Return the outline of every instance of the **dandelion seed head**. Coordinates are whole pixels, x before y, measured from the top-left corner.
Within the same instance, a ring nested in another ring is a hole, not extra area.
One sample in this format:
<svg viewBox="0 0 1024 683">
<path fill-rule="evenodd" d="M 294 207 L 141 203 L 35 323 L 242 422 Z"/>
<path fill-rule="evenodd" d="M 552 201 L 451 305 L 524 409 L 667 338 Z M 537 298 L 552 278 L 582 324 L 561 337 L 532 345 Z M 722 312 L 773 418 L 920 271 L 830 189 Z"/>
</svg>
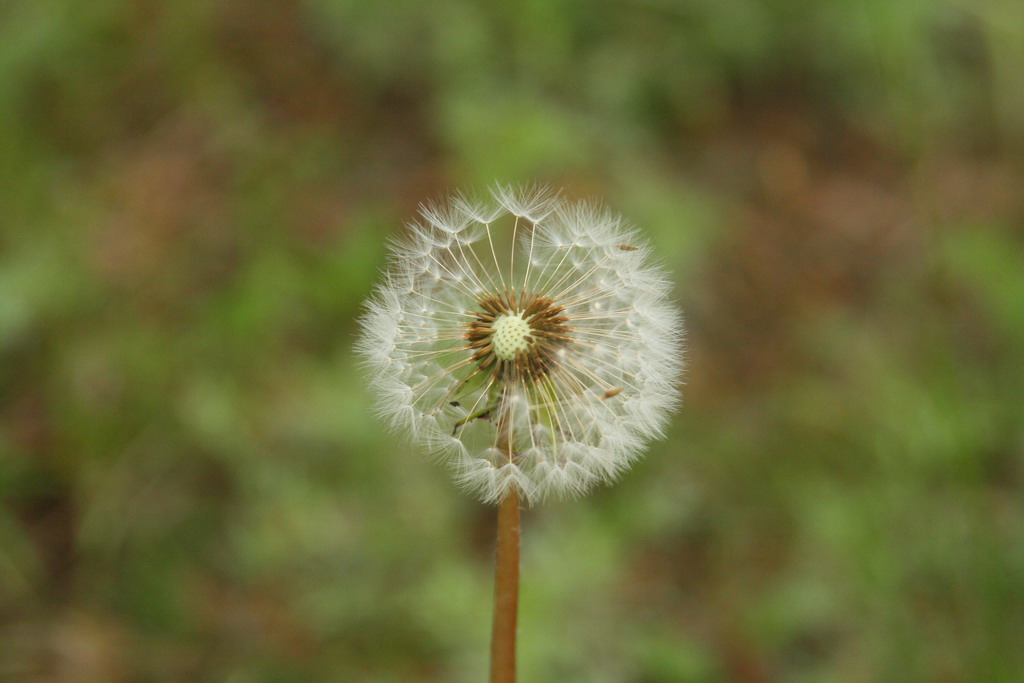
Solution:
<svg viewBox="0 0 1024 683">
<path fill-rule="evenodd" d="M 420 218 L 392 248 L 392 260 L 362 319 L 362 334 L 357 346 L 376 395 L 378 410 L 387 423 L 453 467 L 458 482 L 487 502 L 497 502 L 514 489 L 528 504 L 550 497 L 574 497 L 623 474 L 652 438 L 660 437 L 678 400 L 684 335 L 680 313 L 667 299 L 671 284 L 650 261 L 650 249 L 639 234 L 614 215 L 594 204 L 570 202 L 544 188 L 515 189 L 497 186 L 489 201 L 458 196 L 447 202 L 420 206 Z"/>
</svg>

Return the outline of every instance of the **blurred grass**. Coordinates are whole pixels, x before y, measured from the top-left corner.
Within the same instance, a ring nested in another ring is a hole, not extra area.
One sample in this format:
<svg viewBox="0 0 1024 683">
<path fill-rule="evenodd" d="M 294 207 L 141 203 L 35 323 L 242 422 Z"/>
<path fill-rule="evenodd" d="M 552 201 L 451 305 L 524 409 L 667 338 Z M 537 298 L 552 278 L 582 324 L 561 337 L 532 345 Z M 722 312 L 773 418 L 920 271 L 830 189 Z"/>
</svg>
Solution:
<svg viewBox="0 0 1024 683">
<path fill-rule="evenodd" d="M 524 2 L 480 6 L 469 2 L 94 2 L 13 0 L 0 6 L 0 501 L 0 678 L 13 681 L 214 680 L 474 681 L 483 679 L 488 637 L 493 513 L 455 490 L 446 473 L 382 432 L 352 361 L 353 322 L 384 258 L 384 244 L 421 201 L 456 187 L 545 179 L 579 196 L 600 196 L 644 227 L 673 273 L 689 323 L 688 403 L 667 438 L 625 480 L 583 501 L 547 505 L 527 513 L 521 636 L 523 681 L 1018 681 L 1024 674 L 1024 422 L 1019 394 L 1024 381 L 1024 166 L 1024 6 L 1011 2 L 832 0 L 828 2 Z"/>
</svg>

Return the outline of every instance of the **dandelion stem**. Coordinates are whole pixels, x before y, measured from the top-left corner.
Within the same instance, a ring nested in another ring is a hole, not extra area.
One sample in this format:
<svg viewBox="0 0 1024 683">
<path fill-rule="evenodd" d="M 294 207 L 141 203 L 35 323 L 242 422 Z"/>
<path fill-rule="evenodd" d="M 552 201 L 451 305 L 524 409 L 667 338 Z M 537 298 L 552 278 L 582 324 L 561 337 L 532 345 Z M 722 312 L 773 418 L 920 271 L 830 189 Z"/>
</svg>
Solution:
<svg viewBox="0 0 1024 683">
<path fill-rule="evenodd" d="M 513 487 L 500 504 L 498 511 L 495 586 L 495 599 L 492 635 L 490 683 L 516 683 L 516 633 L 520 564 L 520 502 L 517 490 Z"/>
</svg>

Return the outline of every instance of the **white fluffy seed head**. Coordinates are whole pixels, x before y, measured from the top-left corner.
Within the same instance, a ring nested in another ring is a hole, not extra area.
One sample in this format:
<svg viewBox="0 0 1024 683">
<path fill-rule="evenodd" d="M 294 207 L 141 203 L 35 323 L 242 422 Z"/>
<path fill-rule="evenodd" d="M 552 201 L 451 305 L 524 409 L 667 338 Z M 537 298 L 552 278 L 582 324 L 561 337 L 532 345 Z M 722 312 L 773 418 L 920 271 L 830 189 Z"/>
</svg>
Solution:
<svg viewBox="0 0 1024 683">
<path fill-rule="evenodd" d="M 575 497 L 599 482 L 613 481 L 636 459 L 647 442 L 661 433 L 679 397 L 678 385 L 683 363 L 683 325 L 678 311 L 667 299 L 670 283 L 649 261 L 649 248 L 620 218 L 591 204 L 569 202 L 550 192 L 497 187 L 490 202 L 461 198 L 421 208 L 422 223 L 412 225 L 406 238 L 393 247 L 391 264 L 362 318 L 362 334 L 357 346 L 376 394 L 379 411 L 389 424 L 453 465 L 458 482 L 487 502 L 497 502 L 514 489 L 529 504 L 548 497 Z"/>
</svg>

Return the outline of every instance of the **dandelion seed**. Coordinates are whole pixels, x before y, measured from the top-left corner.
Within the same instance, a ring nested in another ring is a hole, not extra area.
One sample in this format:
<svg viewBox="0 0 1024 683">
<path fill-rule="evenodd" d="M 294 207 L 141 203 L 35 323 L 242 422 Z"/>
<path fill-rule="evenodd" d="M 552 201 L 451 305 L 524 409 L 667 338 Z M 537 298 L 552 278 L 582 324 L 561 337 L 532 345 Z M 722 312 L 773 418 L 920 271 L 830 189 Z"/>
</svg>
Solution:
<svg viewBox="0 0 1024 683">
<path fill-rule="evenodd" d="M 370 372 L 381 414 L 395 427 L 452 464 L 458 481 L 486 502 L 499 502 L 512 493 L 529 503 L 550 497 L 574 497 L 623 473 L 650 439 L 659 436 L 678 397 L 678 380 L 682 365 L 683 328 L 678 310 L 667 299 L 669 283 L 649 261 L 649 250 L 639 235 L 624 226 L 620 218 L 590 204 L 570 202 L 543 190 L 516 191 L 498 186 L 489 203 L 458 197 L 447 203 L 421 207 L 421 221 L 411 224 L 408 236 L 394 245 L 388 272 L 368 306 L 358 348 Z"/>
</svg>

